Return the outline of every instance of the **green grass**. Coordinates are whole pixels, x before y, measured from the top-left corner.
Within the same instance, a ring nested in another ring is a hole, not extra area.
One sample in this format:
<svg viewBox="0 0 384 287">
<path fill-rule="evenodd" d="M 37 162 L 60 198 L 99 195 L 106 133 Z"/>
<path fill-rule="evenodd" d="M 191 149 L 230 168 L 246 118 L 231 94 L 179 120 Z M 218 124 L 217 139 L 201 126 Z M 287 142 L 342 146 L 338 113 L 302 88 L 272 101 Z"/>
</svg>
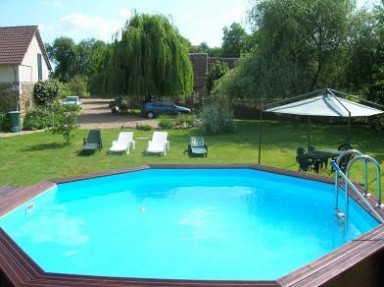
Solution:
<svg viewBox="0 0 384 287">
<path fill-rule="evenodd" d="M 169 130 L 170 149 L 166 156 L 144 155 L 148 140 L 152 136 L 152 131 L 142 131 L 134 130 L 134 138 L 136 142 L 136 149 L 129 154 L 113 155 L 106 153 L 112 141 L 116 139 L 120 129 L 102 130 L 104 149 L 90 156 L 81 156 L 82 143 L 88 132 L 87 130 L 77 130 L 70 145 L 66 145 L 62 136 L 43 132 L 4 138 L 0 138 L 0 185 L 24 186 L 34 184 L 41 181 L 137 166 L 148 164 L 215 164 L 248 163 L 253 164 L 258 162 L 259 121 L 237 121 L 237 133 L 231 134 L 209 136 L 202 133 L 199 129 L 183 130 Z M 261 164 L 289 170 L 299 169 L 295 160 L 297 146 L 307 146 L 307 123 L 266 121 L 263 123 L 262 142 L 262 151 Z M 384 158 L 383 133 L 360 125 L 354 125 L 351 129 L 350 143 L 357 149 L 373 157 L 381 164 Z M 326 148 L 336 148 L 339 141 L 346 138 L 346 125 L 332 125 L 318 124 L 311 127 L 311 144 L 319 149 Z M 191 135 L 203 135 L 209 148 L 208 158 L 189 158 L 186 152 L 188 141 Z M 362 169 L 359 163 L 351 169 L 351 176 L 353 180 L 362 181 Z M 369 165 L 368 180 L 370 184 L 370 190 L 375 191 L 375 169 Z M 332 176 L 329 170 L 321 170 L 320 174 L 326 176 Z"/>
</svg>

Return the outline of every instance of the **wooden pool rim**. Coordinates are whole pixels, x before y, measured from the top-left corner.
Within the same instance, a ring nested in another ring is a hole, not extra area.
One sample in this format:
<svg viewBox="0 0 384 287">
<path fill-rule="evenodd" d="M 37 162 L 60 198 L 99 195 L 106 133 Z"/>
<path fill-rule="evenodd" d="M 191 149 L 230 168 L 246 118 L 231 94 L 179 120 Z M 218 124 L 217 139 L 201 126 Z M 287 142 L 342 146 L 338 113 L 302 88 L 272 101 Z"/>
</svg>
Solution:
<svg viewBox="0 0 384 287">
<path fill-rule="evenodd" d="M 0 228 L 0 286 L 5 287 L 42 287 L 46 286 L 65 287 L 87 287 L 92 286 L 119 287 L 160 286 L 175 287 L 198 286 L 217 287 L 226 286 L 291 287 L 306 286 L 310 287 L 321 286 L 384 286 L 384 275 L 382 269 L 384 262 L 384 226 L 380 225 L 369 232 L 326 255 L 285 276 L 269 281 L 238 281 L 150 279 L 76 275 L 45 272 L 8 236 L 4 230 Z M 33 186 L 0 192 L 0 216 L 1 216 L 39 194 L 56 185 L 62 183 L 148 169 L 176 168 L 180 169 L 197 168 L 213 168 L 218 169 L 222 168 L 253 169 L 333 184 L 333 179 L 315 175 L 290 171 L 257 165 L 148 165 L 138 167 L 68 178 L 58 179 L 39 183 Z M 384 217 L 383 210 L 376 210 Z"/>
</svg>

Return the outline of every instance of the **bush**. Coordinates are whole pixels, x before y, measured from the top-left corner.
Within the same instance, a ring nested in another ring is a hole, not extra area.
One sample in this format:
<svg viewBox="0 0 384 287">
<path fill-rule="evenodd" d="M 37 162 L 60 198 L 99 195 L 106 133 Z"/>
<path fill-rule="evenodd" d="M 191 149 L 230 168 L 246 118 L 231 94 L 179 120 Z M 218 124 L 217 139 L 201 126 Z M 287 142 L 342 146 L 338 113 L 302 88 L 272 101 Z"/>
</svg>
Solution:
<svg viewBox="0 0 384 287">
<path fill-rule="evenodd" d="M 60 82 L 56 82 L 58 83 L 58 99 L 65 99 L 65 98 L 74 94 L 68 85 L 68 84 Z"/>
<path fill-rule="evenodd" d="M 179 115 L 175 120 L 174 126 L 177 128 L 187 129 L 188 128 L 192 128 L 194 125 L 194 120 L 192 116 L 188 115 Z"/>
<path fill-rule="evenodd" d="M 34 96 L 37 104 L 41 106 L 48 106 L 53 104 L 57 98 L 58 96 L 59 89 L 59 85 L 57 81 L 55 80 L 48 80 L 44 81 L 40 81 L 34 85 Z"/>
<path fill-rule="evenodd" d="M 163 130 L 175 128 L 185 129 L 192 128 L 194 125 L 194 120 L 192 116 L 188 115 L 180 115 L 176 117 L 162 116 L 160 116 L 159 121 L 159 128 Z"/>
<path fill-rule="evenodd" d="M 227 105 L 214 103 L 204 106 L 200 114 L 202 125 L 203 130 L 208 134 L 215 134 L 233 132 L 235 131 L 235 128 L 233 112 Z"/>
<path fill-rule="evenodd" d="M 83 76 L 76 76 L 70 80 L 67 84 L 68 88 L 70 89 L 71 93 L 77 95 L 81 97 L 86 97 L 87 95 L 87 78 Z"/>
<path fill-rule="evenodd" d="M 55 110 L 63 110 L 63 112 L 77 112 L 75 113 L 79 114 L 81 110 L 81 106 L 79 105 L 74 104 L 64 105 L 58 104 L 55 106 Z"/>
<path fill-rule="evenodd" d="M 164 130 L 168 129 L 172 129 L 175 126 L 174 121 L 172 118 L 164 116 L 160 116 L 159 121 L 159 125 L 160 129 Z"/>
<path fill-rule="evenodd" d="M 54 106 L 55 113 L 55 117 L 52 126 L 49 127 L 49 131 L 54 134 L 62 134 L 67 144 L 69 144 L 72 136 L 71 134 L 78 126 L 78 116 L 80 111 L 80 107 L 76 105 L 71 105 L 65 106 L 58 104 Z"/>
<path fill-rule="evenodd" d="M 55 112 L 54 111 L 43 106 L 41 106 L 33 109 L 29 111 L 28 112 L 24 120 L 23 125 L 24 129 L 29 130 L 31 130 L 44 129 L 52 126 Z"/>
<path fill-rule="evenodd" d="M 66 137 L 67 128 L 71 130 L 75 126 L 77 125 L 77 117 L 79 113 L 81 108 L 76 105 L 64 105 L 57 104 L 49 107 L 42 106 L 38 106 L 28 112 L 24 120 L 23 126 L 25 130 L 38 130 L 50 128 L 57 133 L 63 133 L 64 137 Z"/>
<path fill-rule="evenodd" d="M 143 125 L 145 124 L 137 124 L 136 127 L 137 130 L 145 131 L 149 131 L 152 130 L 152 126 L 147 124 Z"/>
<path fill-rule="evenodd" d="M 374 85 L 372 85 L 369 89 L 367 94 L 367 98 L 368 100 L 379 104 L 384 105 L 384 81 L 380 82 L 379 82 Z"/>
<path fill-rule="evenodd" d="M 5 132 L 10 130 L 11 128 L 11 121 L 9 115 L 6 113 L 0 113 L 0 132 Z"/>
</svg>

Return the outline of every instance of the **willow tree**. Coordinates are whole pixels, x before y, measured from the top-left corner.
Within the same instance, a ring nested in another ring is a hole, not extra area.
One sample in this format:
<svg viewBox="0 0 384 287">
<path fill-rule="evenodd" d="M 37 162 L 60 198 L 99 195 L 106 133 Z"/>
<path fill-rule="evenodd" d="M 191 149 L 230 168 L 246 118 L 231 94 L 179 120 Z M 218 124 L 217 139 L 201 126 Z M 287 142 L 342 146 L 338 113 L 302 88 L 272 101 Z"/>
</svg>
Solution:
<svg viewBox="0 0 384 287">
<path fill-rule="evenodd" d="M 115 78 L 108 81 L 115 83 L 112 93 L 118 92 L 126 95 L 143 97 L 146 99 L 157 97 L 166 97 L 187 96 L 191 95 L 193 88 L 193 71 L 191 62 L 189 56 L 189 46 L 188 41 L 181 36 L 178 31 L 170 22 L 166 17 L 159 15 L 138 14 L 131 18 L 126 24 L 121 33 L 121 40 L 115 42 L 115 47 L 110 64 L 115 70 L 109 76 Z"/>
</svg>

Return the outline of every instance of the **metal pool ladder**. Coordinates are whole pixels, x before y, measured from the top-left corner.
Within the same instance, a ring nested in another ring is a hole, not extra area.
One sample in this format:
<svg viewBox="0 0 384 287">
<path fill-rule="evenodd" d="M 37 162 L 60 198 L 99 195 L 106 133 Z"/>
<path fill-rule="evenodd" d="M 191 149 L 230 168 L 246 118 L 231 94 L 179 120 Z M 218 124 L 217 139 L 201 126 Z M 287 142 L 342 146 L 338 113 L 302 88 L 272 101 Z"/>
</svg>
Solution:
<svg viewBox="0 0 384 287">
<path fill-rule="evenodd" d="M 352 150 L 347 150 L 343 152 L 338 156 L 336 160 L 332 160 L 331 164 L 335 171 L 335 210 L 338 217 L 342 220 L 347 220 L 348 216 L 349 202 L 349 190 L 360 200 L 378 221 L 382 224 L 384 224 L 384 219 L 378 213 L 375 208 L 384 208 L 384 206 L 381 201 L 381 189 L 380 166 L 378 162 L 373 158 L 367 155 L 362 154 L 360 151 L 354 149 Z M 377 203 L 374 209 L 365 197 L 371 196 L 368 191 L 367 164 L 369 161 L 376 167 L 377 195 Z M 348 177 L 348 173 L 351 166 L 358 161 L 363 161 L 364 181 L 364 193 L 362 194 L 354 184 L 350 180 Z M 339 202 L 339 192 L 340 188 L 339 177 L 341 177 L 344 181 L 345 203 L 344 212 L 341 208 Z M 345 174 L 340 168 L 339 165 L 341 159 L 345 156 L 351 155 L 353 154 L 357 155 L 351 159 L 348 163 Z"/>
</svg>

